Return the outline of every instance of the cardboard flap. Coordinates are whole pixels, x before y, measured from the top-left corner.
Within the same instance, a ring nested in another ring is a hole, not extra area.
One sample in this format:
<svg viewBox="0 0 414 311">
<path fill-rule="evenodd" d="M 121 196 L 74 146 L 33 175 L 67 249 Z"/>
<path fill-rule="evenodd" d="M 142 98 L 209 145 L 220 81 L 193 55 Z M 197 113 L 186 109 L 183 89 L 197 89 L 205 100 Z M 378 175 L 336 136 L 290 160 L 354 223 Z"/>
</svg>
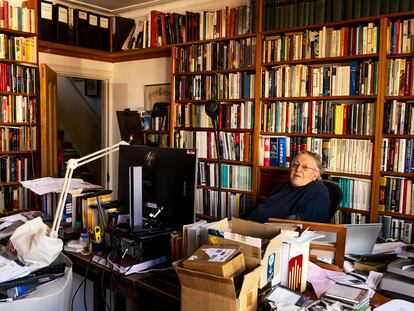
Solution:
<svg viewBox="0 0 414 311">
<path fill-rule="evenodd" d="M 271 239 L 280 233 L 280 229 L 274 226 L 264 224 L 252 221 L 245 220 L 237 218 L 232 218 L 231 229 L 232 232 L 243 235 L 248 236 L 264 239 Z"/>
<path fill-rule="evenodd" d="M 259 266 L 252 271 L 244 275 L 244 278 L 242 286 L 239 295 L 239 297 L 251 290 L 253 288 L 259 285 L 259 281 L 261 274 L 262 268 L 263 267 Z"/>
<path fill-rule="evenodd" d="M 237 298 L 235 290 L 234 283 L 232 278 L 227 278 L 213 275 L 201 272 L 194 271 L 182 268 L 180 263 L 178 264 L 174 263 L 174 266 L 179 277 L 182 286 L 189 287 L 198 290 L 215 293 L 235 299 Z"/>
<path fill-rule="evenodd" d="M 229 222 L 227 218 L 223 218 L 223 219 L 217 222 L 210 226 L 211 230 L 212 229 L 223 231 L 230 231 L 230 226 Z"/>
</svg>

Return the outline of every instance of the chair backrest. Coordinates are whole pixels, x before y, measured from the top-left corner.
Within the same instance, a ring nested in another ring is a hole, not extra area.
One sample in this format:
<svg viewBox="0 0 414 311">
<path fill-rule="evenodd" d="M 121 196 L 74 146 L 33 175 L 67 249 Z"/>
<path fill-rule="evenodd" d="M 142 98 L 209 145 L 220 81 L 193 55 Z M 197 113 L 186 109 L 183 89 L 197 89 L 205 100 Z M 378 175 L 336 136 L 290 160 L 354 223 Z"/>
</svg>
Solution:
<svg viewBox="0 0 414 311">
<path fill-rule="evenodd" d="M 333 181 L 327 180 L 323 180 L 323 182 L 327 188 L 330 195 L 331 205 L 331 218 L 330 216 L 331 220 L 336 211 L 340 206 L 340 204 L 343 195 L 341 190 L 337 183 Z"/>
</svg>

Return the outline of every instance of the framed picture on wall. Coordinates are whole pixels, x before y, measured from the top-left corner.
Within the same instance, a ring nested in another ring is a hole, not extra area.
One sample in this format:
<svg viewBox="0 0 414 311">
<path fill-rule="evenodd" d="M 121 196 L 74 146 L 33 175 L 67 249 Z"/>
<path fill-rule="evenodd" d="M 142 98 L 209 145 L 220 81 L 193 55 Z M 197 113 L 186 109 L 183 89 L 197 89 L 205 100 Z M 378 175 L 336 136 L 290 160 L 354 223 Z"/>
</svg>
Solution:
<svg viewBox="0 0 414 311">
<path fill-rule="evenodd" d="M 99 81 L 97 80 L 86 79 L 85 82 L 85 96 L 99 96 Z"/>
<path fill-rule="evenodd" d="M 165 83 L 167 84 L 161 84 L 145 85 L 144 88 L 144 107 L 145 111 L 152 111 L 154 104 L 158 102 L 170 102 L 170 91 L 171 91 L 170 87 L 170 83 Z"/>
</svg>

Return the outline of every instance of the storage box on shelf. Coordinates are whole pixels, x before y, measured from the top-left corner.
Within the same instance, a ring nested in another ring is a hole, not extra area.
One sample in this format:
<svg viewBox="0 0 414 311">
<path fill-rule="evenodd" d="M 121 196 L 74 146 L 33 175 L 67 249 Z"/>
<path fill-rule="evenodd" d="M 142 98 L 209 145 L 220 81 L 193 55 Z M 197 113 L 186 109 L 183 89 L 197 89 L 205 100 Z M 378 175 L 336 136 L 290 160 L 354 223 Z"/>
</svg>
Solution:
<svg viewBox="0 0 414 311">
<path fill-rule="evenodd" d="M 38 169 L 36 150 L 37 146 L 37 120 L 38 108 L 37 95 L 38 89 L 37 85 L 38 73 L 37 50 L 36 15 L 36 1 L 23 1 L 20 7 L 8 2 L 3 3 L 2 9 L 0 35 L 0 111 L 1 115 L 0 122 L 0 184 L 1 188 L 0 195 L 0 214 L 13 211 L 32 208 L 32 197 L 28 190 L 21 186 L 20 181 L 33 178 Z"/>
<path fill-rule="evenodd" d="M 325 172 L 324 177 L 336 179 L 347 179 L 349 183 L 341 183 L 345 199 L 351 200 L 352 207 L 343 200 L 342 205 L 344 211 L 366 213 L 371 205 L 370 200 L 372 171 L 373 147 L 375 140 L 375 124 L 378 70 L 379 32 L 379 18 L 371 18 L 356 22 L 350 21 L 303 28 L 297 28 L 294 32 L 282 31 L 267 32 L 263 34 L 261 106 L 259 156 L 260 173 L 270 171 L 275 175 L 281 174 L 286 176 L 290 162 L 300 150 L 309 150 L 320 155 Z M 358 199 L 350 196 L 350 191 L 359 192 Z M 266 181 L 259 180 L 260 186 Z M 346 184 L 353 188 L 347 190 Z"/>
</svg>

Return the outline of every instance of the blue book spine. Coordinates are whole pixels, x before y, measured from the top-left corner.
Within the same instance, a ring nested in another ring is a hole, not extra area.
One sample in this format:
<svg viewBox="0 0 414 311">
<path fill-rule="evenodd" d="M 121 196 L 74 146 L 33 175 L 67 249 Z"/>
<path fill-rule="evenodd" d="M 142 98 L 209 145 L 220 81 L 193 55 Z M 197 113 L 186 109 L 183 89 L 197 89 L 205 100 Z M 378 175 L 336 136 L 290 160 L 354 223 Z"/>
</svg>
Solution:
<svg viewBox="0 0 414 311">
<path fill-rule="evenodd" d="M 353 96 L 357 95 L 357 62 L 355 61 L 351 61 L 350 66 L 350 96 Z"/>
<path fill-rule="evenodd" d="M 270 140 L 270 166 L 281 166 L 279 165 L 278 156 L 279 153 L 278 148 L 278 140 L 280 140 L 276 137 L 271 137 Z"/>
<path fill-rule="evenodd" d="M 278 139 L 279 145 L 278 147 L 279 151 L 278 163 L 280 167 L 286 167 L 286 137 L 282 137 Z"/>
<path fill-rule="evenodd" d="M 412 139 L 407 139 L 406 142 L 406 154 L 404 168 L 404 172 L 409 173 L 410 173 L 411 164 L 412 158 Z"/>
</svg>

